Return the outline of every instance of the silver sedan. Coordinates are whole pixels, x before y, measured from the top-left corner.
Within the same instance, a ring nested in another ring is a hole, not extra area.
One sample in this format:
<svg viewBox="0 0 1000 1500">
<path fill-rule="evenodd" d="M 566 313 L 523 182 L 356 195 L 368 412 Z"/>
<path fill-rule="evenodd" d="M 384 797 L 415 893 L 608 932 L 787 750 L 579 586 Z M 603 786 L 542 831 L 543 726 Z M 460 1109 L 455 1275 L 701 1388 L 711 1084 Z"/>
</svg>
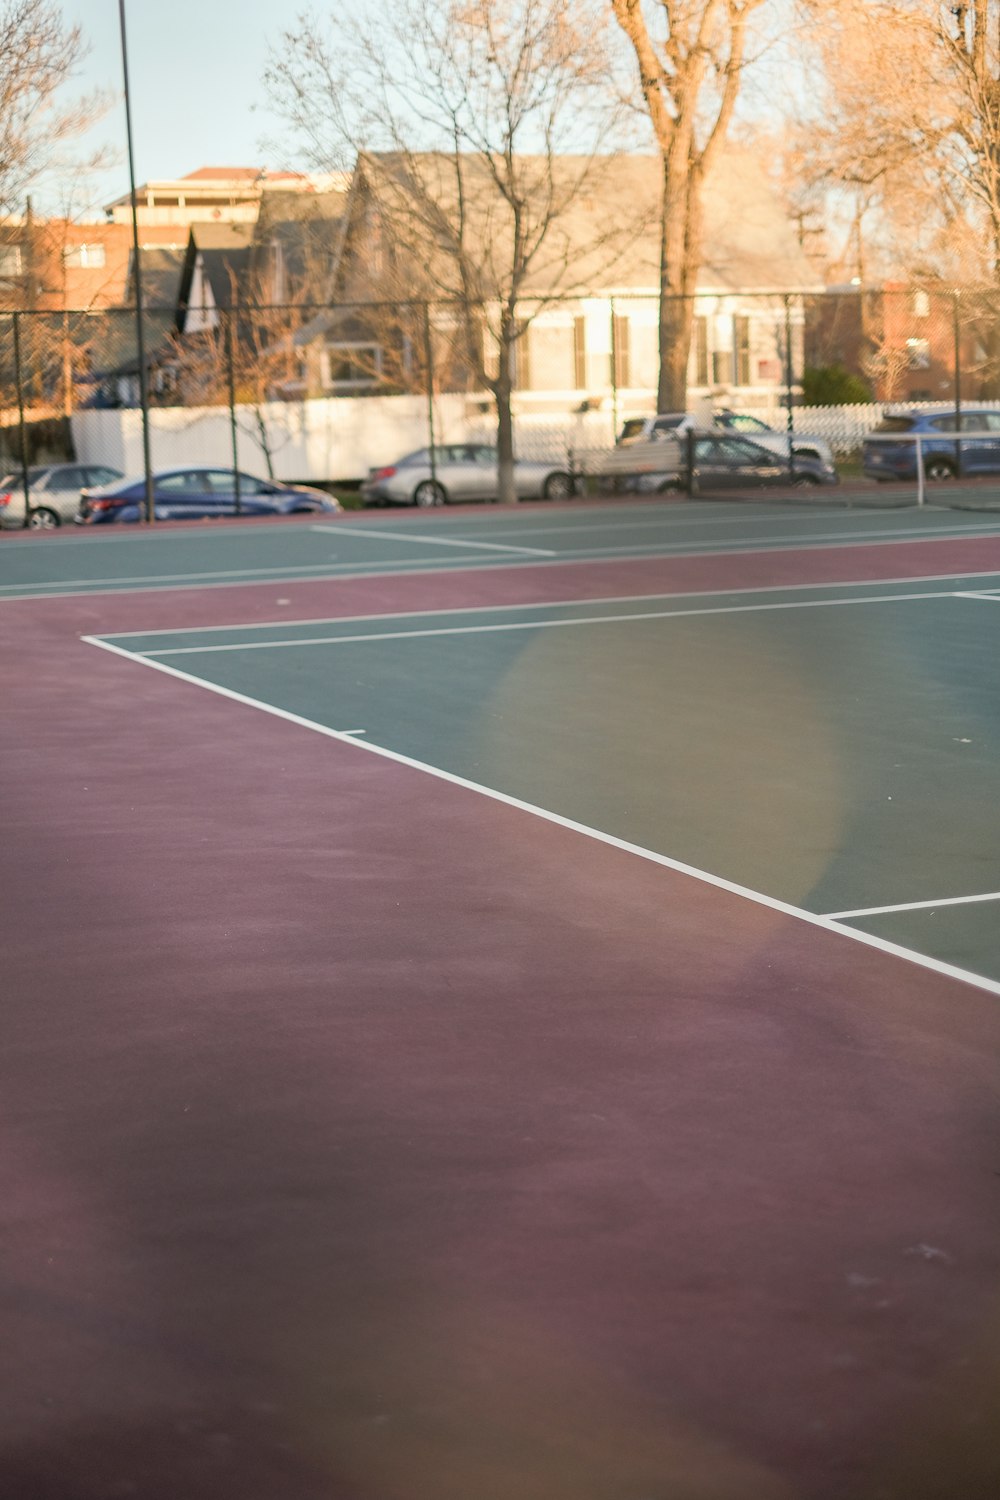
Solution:
<svg viewBox="0 0 1000 1500">
<path fill-rule="evenodd" d="M 360 488 L 365 506 L 395 504 L 435 506 L 451 502 L 496 500 L 498 492 L 498 463 L 496 447 L 467 443 L 442 445 L 435 448 L 433 472 L 430 449 L 425 448 L 405 456 L 391 465 L 371 470 Z M 514 466 L 515 487 L 519 498 L 565 499 L 575 492 L 574 479 L 568 470 L 555 463 L 516 460 Z"/>
</svg>

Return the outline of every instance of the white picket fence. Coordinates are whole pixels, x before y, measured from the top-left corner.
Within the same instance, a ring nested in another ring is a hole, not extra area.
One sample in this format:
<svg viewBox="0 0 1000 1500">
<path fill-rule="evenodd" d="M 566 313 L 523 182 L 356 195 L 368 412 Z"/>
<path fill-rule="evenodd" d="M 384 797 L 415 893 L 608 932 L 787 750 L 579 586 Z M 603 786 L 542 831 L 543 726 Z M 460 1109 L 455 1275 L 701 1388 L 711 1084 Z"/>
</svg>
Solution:
<svg viewBox="0 0 1000 1500">
<path fill-rule="evenodd" d="M 370 468 L 386 464 L 429 443 L 428 403 L 421 395 L 314 399 L 291 403 L 269 403 L 261 408 L 237 408 L 237 448 L 239 468 L 264 476 L 268 470 L 259 425 L 263 422 L 276 478 L 288 480 L 327 482 L 360 480 Z M 515 416 L 516 447 L 520 457 L 578 464 L 613 445 L 615 418 L 609 407 L 585 412 L 568 408 L 564 411 L 521 412 Z M 232 466 L 232 436 L 226 407 L 185 408 L 165 407 L 151 411 L 151 449 L 154 469 L 191 465 Z M 142 472 L 142 419 L 138 409 L 81 411 L 72 417 L 73 439 L 79 461 L 107 463 L 130 475 Z M 824 438 L 838 455 L 854 452 L 891 407 L 873 404 L 794 408 L 794 432 Z M 436 442 L 495 441 L 495 423 L 486 399 L 449 394 L 434 399 L 434 421 Z M 779 404 L 741 409 L 783 432 L 787 425 L 787 410 Z M 908 403 L 908 409 L 948 408 L 949 403 Z M 977 407 L 1000 409 L 1000 402 L 976 402 Z"/>
</svg>

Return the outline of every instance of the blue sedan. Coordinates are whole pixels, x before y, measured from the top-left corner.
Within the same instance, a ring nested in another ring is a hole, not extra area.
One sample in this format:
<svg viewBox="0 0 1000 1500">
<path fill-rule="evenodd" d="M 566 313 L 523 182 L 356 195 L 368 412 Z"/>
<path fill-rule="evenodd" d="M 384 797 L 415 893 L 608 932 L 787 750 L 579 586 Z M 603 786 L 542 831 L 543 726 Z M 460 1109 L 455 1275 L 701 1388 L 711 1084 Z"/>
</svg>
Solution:
<svg viewBox="0 0 1000 1500">
<path fill-rule="evenodd" d="M 153 474 L 155 517 L 156 521 L 202 519 L 236 515 L 255 516 L 312 513 L 335 514 L 341 509 L 339 503 L 318 489 L 265 480 L 240 472 L 237 494 L 236 470 L 220 468 L 177 468 Z M 82 524 L 142 521 L 145 517 L 145 480 L 135 478 L 83 491 L 76 520 Z"/>
</svg>

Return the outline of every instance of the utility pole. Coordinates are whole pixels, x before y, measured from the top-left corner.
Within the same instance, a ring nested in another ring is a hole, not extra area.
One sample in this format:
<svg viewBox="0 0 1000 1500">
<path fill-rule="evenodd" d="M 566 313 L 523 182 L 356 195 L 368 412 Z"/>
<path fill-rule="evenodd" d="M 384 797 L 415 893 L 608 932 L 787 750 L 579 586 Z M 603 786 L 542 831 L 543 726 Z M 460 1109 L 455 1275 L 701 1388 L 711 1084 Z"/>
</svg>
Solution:
<svg viewBox="0 0 1000 1500">
<path fill-rule="evenodd" d="M 143 302 L 138 230 L 132 125 L 126 35 L 125 0 L 119 0 L 119 10 L 130 187 L 137 352 L 142 429 L 143 458 L 145 482 L 145 521 L 151 524 L 155 521 L 155 501 L 151 461 L 148 386 L 143 319 Z"/>
</svg>

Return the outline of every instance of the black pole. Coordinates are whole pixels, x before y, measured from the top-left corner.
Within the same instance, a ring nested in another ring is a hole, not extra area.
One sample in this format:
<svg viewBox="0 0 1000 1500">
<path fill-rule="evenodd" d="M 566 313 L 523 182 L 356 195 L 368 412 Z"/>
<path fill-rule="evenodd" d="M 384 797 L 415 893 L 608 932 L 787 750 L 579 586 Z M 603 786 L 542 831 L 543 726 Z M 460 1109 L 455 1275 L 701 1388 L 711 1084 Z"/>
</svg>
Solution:
<svg viewBox="0 0 1000 1500">
<path fill-rule="evenodd" d="M 960 310 L 960 292 L 956 289 L 953 293 L 953 349 L 954 371 L 955 424 L 956 433 L 961 431 L 962 395 L 961 386 Z M 957 477 L 961 477 L 962 471 L 960 439 L 955 439 L 955 461 Z"/>
<path fill-rule="evenodd" d="M 225 312 L 226 350 L 228 393 L 231 443 L 234 477 L 235 512 L 237 516 L 242 514 L 240 479 L 238 463 L 238 437 L 235 390 L 234 345 L 235 332 L 234 328 L 235 310 L 229 307 Z"/>
<path fill-rule="evenodd" d="M 131 207 L 137 345 L 145 485 L 145 520 L 152 524 L 155 519 L 155 506 L 150 445 L 148 388 L 143 320 L 143 303 L 138 231 L 133 142 L 126 36 L 125 0 L 119 0 L 120 32 L 121 40 Z"/>
<path fill-rule="evenodd" d="M 434 400 L 434 368 L 429 303 L 423 303 L 426 376 L 427 413 L 430 448 L 430 470 L 432 483 L 436 485 L 436 450 Z"/>
<path fill-rule="evenodd" d="M 794 480 L 795 473 L 793 440 L 794 428 L 793 405 L 793 361 L 790 307 L 790 298 L 786 293 L 784 300 L 786 357 L 786 417 L 788 441 L 788 465 L 790 479 Z"/>
<path fill-rule="evenodd" d="M 619 417 L 617 376 L 618 358 L 615 301 L 612 296 L 609 300 L 610 334 L 610 379 L 612 395 L 613 435 L 613 441 L 617 442 Z"/>
<path fill-rule="evenodd" d="M 24 500 L 24 516 L 22 526 L 24 530 L 30 527 L 29 496 L 30 489 L 28 471 L 26 434 L 20 341 L 19 312 L 13 311 L 13 332 L 15 371 L 17 390 L 21 465 Z"/>
</svg>

